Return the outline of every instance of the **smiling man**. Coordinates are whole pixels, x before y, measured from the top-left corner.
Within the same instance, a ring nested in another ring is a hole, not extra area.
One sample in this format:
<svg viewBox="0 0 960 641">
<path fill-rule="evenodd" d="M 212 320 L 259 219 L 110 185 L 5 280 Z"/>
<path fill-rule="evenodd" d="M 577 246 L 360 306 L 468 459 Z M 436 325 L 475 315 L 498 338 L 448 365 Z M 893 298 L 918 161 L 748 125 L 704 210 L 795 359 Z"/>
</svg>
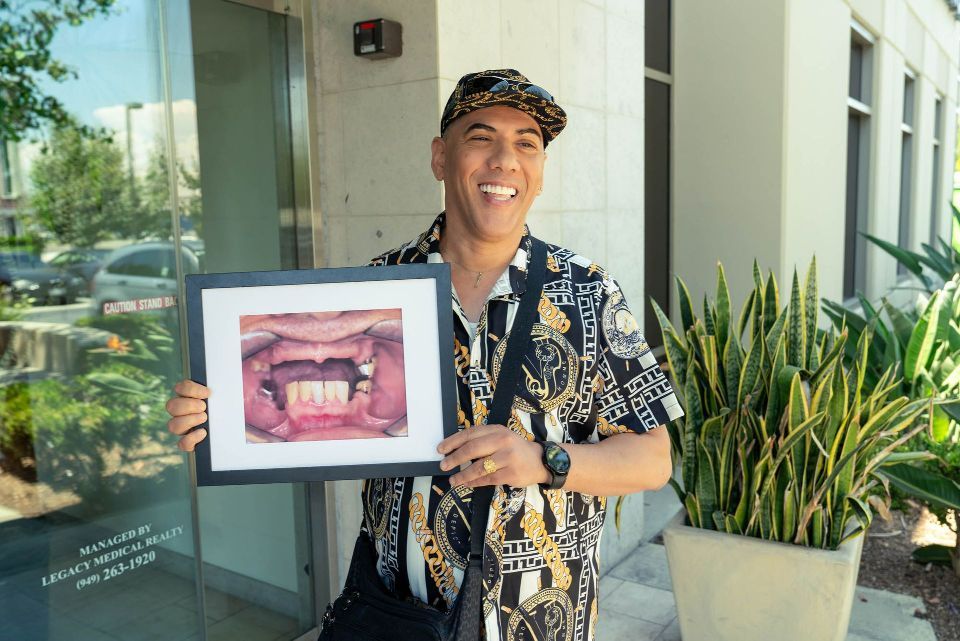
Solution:
<svg viewBox="0 0 960 641">
<path fill-rule="evenodd" d="M 448 261 L 452 275 L 459 432 L 439 444 L 443 469 L 457 472 L 451 476 L 373 479 L 363 487 L 364 527 L 376 545 L 378 572 L 385 586 L 399 596 L 446 608 L 454 604 L 469 556 L 472 488 L 495 485 L 484 541 L 483 611 L 486 640 L 593 639 L 598 614 L 599 544 L 608 496 L 662 488 L 671 474 L 670 444 L 664 423 L 683 415 L 672 390 L 646 344 L 615 280 L 602 267 L 567 249 L 548 244 L 547 275 L 532 336 L 531 350 L 520 363 L 503 363 L 505 347 L 526 282 L 531 238 L 525 222 L 530 207 L 543 188 L 545 148 L 566 126 L 566 115 L 550 94 L 513 69 L 469 73 L 459 81 L 441 116 L 440 135 L 432 141 L 432 172 L 445 186 L 445 211 L 417 239 L 372 261 L 374 265 Z M 191 429 L 205 421 L 205 400 L 211 390 L 183 380 L 169 404 L 171 432 L 182 436 L 179 447 L 191 451 L 205 432 Z M 503 368 L 519 368 L 522 374 L 508 426 L 485 424 L 498 375 Z"/>
</svg>

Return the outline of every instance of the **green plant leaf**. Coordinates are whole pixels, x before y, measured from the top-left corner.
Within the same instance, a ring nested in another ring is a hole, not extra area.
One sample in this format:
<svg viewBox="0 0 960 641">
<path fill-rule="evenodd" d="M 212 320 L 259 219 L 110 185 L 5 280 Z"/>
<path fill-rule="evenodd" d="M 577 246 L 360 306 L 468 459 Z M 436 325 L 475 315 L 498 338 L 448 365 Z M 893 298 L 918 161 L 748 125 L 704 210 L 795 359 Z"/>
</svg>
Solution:
<svg viewBox="0 0 960 641">
<path fill-rule="evenodd" d="M 801 368 L 806 367 L 807 354 L 806 347 L 806 325 L 804 304 L 797 272 L 794 268 L 791 290 L 791 296 L 788 308 L 787 333 L 787 363 Z"/>
<path fill-rule="evenodd" d="M 945 442 L 950 435 L 951 427 L 951 417 L 943 410 L 943 406 L 933 405 L 930 415 L 930 437 L 936 442 Z"/>
<path fill-rule="evenodd" d="M 655 300 L 651 297 L 650 302 L 660 325 L 665 351 L 670 369 L 674 379 L 678 384 L 686 379 L 686 373 L 688 357 L 687 349 L 682 339 L 677 333 L 667 317 Z"/>
<path fill-rule="evenodd" d="M 686 508 L 688 517 L 690 524 L 694 527 L 702 528 L 703 526 L 701 519 L 701 512 L 699 508 L 699 504 L 694 493 L 687 493 L 684 504 Z"/>
<path fill-rule="evenodd" d="M 945 280 L 949 279 L 954 275 L 955 266 L 949 255 L 941 254 L 933 247 L 927 243 L 923 243 L 922 248 L 926 255 L 921 261 L 933 270 L 941 278 Z"/>
<path fill-rule="evenodd" d="M 738 343 L 742 338 L 747 326 L 753 316 L 753 311 L 755 303 L 757 291 L 752 289 L 742 309 L 738 324 L 738 329 L 737 333 Z"/>
<path fill-rule="evenodd" d="M 684 332 L 688 329 L 694 326 L 695 315 L 690 295 L 686 285 L 678 275 L 676 278 L 676 284 L 678 296 L 678 301 L 681 317 L 681 321 Z"/>
<path fill-rule="evenodd" d="M 717 507 L 717 491 L 713 458 L 707 448 L 702 441 L 697 441 L 697 448 L 698 471 L 696 489 L 698 502 L 701 509 L 701 514 L 712 514 Z"/>
<path fill-rule="evenodd" d="M 806 361 L 802 367 L 814 370 L 817 366 L 812 363 L 813 357 L 817 350 L 818 302 L 818 285 L 816 255 L 812 258 L 805 277 L 804 286 L 805 333 L 805 343 L 807 347 Z"/>
<path fill-rule="evenodd" d="M 151 393 L 154 386 L 145 385 L 120 374 L 109 372 L 93 372 L 86 376 L 87 380 L 96 384 L 116 391 L 133 394 L 144 395 Z"/>
<path fill-rule="evenodd" d="M 952 564 L 950 548 L 944 545 L 936 544 L 930 544 L 928 545 L 920 546 L 912 551 L 911 556 L 912 560 L 918 563 L 925 565 L 931 563 L 950 567 Z"/>
<path fill-rule="evenodd" d="M 909 270 L 912 273 L 919 277 L 923 276 L 921 263 L 919 254 L 902 248 L 890 242 L 876 237 L 870 234 L 862 233 L 863 236 L 878 246 Z"/>
<path fill-rule="evenodd" d="M 726 399 L 727 407 L 732 407 L 736 405 L 743 354 L 737 337 L 734 332 L 729 332 L 727 341 L 724 351 L 723 365 L 725 381 Z"/>
<path fill-rule="evenodd" d="M 768 276 L 767 282 L 764 288 L 763 303 L 763 315 L 762 320 L 765 333 L 773 325 L 779 314 L 779 293 L 776 278 L 771 270 Z"/>
<path fill-rule="evenodd" d="M 914 327 L 905 353 L 904 374 L 908 381 L 915 381 L 922 370 L 926 369 L 928 361 L 932 352 L 940 324 L 940 314 L 942 306 L 942 297 L 936 291 L 928 303 L 925 310 Z"/>
<path fill-rule="evenodd" d="M 737 400 L 737 408 L 742 408 L 747 397 L 756 391 L 764 350 L 764 340 L 761 338 L 754 341 L 747 354 L 747 358 L 741 371 Z"/>
<path fill-rule="evenodd" d="M 716 312 L 716 333 L 718 345 L 726 345 L 730 326 L 731 312 L 731 305 L 729 289 L 722 264 L 718 262 L 717 267 Z"/>
<path fill-rule="evenodd" d="M 938 405 L 939 409 L 951 417 L 952 420 L 960 422 L 960 401 L 954 401 L 949 403 L 945 403 Z"/>
<path fill-rule="evenodd" d="M 931 472 L 923 468 L 913 466 L 903 463 L 880 467 L 877 472 L 888 478 L 890 482 L 904 492 L 934 506 L 960 511 L 960 485 L 945 476 Z"/>
</svg>

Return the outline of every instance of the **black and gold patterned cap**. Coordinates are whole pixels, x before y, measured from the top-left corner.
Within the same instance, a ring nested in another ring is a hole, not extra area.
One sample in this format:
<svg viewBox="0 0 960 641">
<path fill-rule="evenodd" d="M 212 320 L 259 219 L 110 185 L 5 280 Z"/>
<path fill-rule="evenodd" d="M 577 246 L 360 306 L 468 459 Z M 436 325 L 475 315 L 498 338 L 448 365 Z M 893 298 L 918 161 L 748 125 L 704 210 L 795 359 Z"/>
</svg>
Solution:
<svg viewBox="0 0 960 641">
<path fill-rule="evenodd" d="M 458 82 L 447 102 L 441 117 L 440 128 L 441 136 L 452 122 L 463 115 L 479 109 L 494 106 L 509 106 L 528 114 L 539 124 L 543 137 L 544 147 L 564 129 L 567 120 L 566 113 L 554 100 L 553 96 L 542 88 L 530 82 L 524 75 L 513 69 L 501 69 L 484 71 L 464 75 Z"/>
</svg>

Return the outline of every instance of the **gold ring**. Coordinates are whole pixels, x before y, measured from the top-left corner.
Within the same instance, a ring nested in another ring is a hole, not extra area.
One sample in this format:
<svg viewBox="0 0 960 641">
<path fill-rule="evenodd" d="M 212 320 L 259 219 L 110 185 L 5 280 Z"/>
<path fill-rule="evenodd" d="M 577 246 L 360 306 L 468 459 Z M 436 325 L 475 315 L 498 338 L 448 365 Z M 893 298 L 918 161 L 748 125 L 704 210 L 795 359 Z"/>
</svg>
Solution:
<svg viewBox="0 0 960 641">
<path fill-rule="evenodd" d="M 485 476 L 486 475 L 492 474 L 498 470 L 496 463 L 489 457 L 483 460 L 483 467 Z"/>
</svg>

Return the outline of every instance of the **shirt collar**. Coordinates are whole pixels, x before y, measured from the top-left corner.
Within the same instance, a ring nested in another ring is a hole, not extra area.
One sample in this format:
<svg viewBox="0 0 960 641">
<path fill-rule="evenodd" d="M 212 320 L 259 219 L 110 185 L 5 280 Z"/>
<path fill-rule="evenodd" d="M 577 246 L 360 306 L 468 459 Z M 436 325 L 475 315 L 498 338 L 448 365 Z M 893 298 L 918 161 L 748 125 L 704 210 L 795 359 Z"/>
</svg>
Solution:
<svg viewBox="0 0 960 641">
<path fill-rule="evenodd" d="M 531 237 L 528 227 L 525 223 L 522 236 L 513 259 L 492 287 L 489 297 L 493 298 L 505 296 L 516 298 L 523 294 L 526 290 L 526 279 L 530 257 Z M 440 240 L 445 224 L 445 212 L 441 212 L 430 227 L 419 238 L 417 242 L 418 250 L 427 257 L 427 263 L 439 263 L 444 262 L 440 252 Z"/>
</svg>

